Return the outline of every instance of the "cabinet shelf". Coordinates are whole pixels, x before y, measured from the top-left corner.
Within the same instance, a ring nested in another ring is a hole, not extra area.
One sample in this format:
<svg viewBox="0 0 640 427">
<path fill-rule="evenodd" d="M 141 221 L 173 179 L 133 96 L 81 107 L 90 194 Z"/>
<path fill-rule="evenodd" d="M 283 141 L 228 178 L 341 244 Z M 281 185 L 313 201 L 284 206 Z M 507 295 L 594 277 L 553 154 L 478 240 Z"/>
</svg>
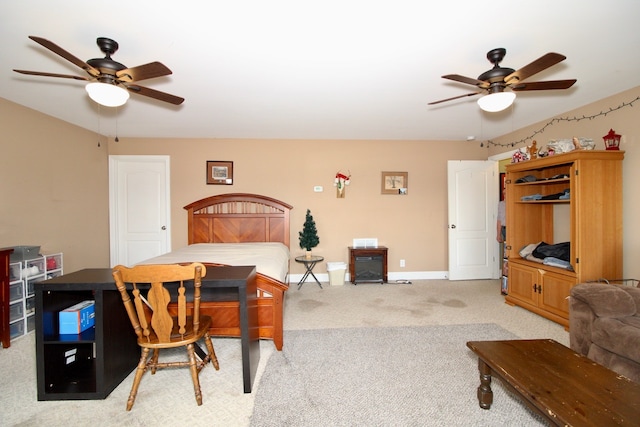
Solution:
<svg viewBox="0 0 640 427">
<path fill-rule="evenodd" d="M 569 199 L 553 199 L 551 200 L 541 200 L 521 201 L 517 201 L 514 203 L 519 204 L 568 204 L 572 201 Z"/>
<path fill-rule="evenodd" d="M 43 334 L 43 340 L 45 345 L 63 343 L 67 344 L 72 343 L 91 343 L 95 342 L 95 328 L 90 328 L 78 334 L 63 334 L 55 333 Z"/>
<path fill-rule="evenodd" d="M 59 343 L 44 346 L 44 358 L 45 370 L 44 387 L 47 394 L 54 398 L 71 399 L 85 393 L 95 393 L 97 389 L 96 376 L 96 363 L 93 344 Z"/>
<path fill-rule="evenodd" d="M 564 178 L 560 179 L 545 179 L 533 181 L 531 182 L 515 183 L 516 186 L 527 186 L 546 185 L 560 183 L 570 183 L 570 179 L 568 178 Z"/>
</svg>

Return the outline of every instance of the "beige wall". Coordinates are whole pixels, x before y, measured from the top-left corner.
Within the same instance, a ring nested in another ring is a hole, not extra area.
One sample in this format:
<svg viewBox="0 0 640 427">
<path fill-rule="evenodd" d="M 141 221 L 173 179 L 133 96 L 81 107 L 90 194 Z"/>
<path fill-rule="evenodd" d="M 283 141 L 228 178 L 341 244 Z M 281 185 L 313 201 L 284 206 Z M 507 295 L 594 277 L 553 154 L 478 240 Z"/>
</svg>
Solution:
<svg viewBox="0 0 640 427">
<path fill-rule="evenodd" d="M 174 249 L 186 245 L 186 212 L 182 207 L 197 199 L 228 192 L 244 192 L 264 194 L 292 204 L 291 247 L 293 256 L 303 254 L 298 243 L 298 233 L 302 228 L 307 208 L 311 210 L 319 233 L 320 244 L 313 252 L 330 261 L 347 261 L 347 248 L 355 237 L 378 237 L 380 245 L 389 246 L 389 271 L 400 271 L 399 260 L 406 259 L 405 271 L 447 271 L 447 159 L 486 159 L 486 150 L 468 142 L 376 141 L 192 140 L 134 139 L 120 138 L 119 143 L 109 142 L 110 154 L 126 155 L 139 154 L 169 155 L 171 159 L 172 240 Z M 234 182 L 233 186 L 205 185 L 206 160 L 234 161 Z M 381 171 L 406 171 L 409 175 L 407 196 L 381 195 Z M 344 173 L 351 172 L 351 185 L 347 187 L 345 198 L 338 199 L 332 182 L 339 169 Z M 292 263 L 292 273 L 303 273 L 301 266 Z M 314 193 L 313 186 L 324 186 L 323 193 Z M 324 265 L 317 270 L 324 273 Z"/>
<path fill-rule="evenodd" d="M 315 251 L 331 261 L 347 261 L 347 248 L 354 237 L 377 237 L 381 244 L 389 247 L 389 271 L 447 271 L 447 159 L 475 160 L 513 150 L 508 144 L 530 135 L 547 121 L 495 140 L 500 146 L 480 147 L 480 142 L 392 141 L 288 141 L 276 140 L 158 139 L 126 138 L 97 147 L 98 135 L 0 99 L 0 122 L 2 126 L 1 189 L 4 202 L 0 208 L 0 246 L 40 244 L 46 252 L 64 251 L 66 272 L 88 267 L 109 267 L 108 198 L 108 155 L 170 155 L 171 161 L 172 245 L 176 248 L 186 245 L 186 213 L 181 207 L 196 199 L 226 192 L 250 192 L 269 195 L 293 205 L 291 235 L 293 254 L 301 253 L 297 238 L 307 208 L 311 209 L 322 241 Z M 602 146 L 601 136 L 612 128 L 623 135 L 623 148 L 626 152 L 624 171 L 625 276 L 640 278 L 640 265 L 634 260 L 640 245 L 640 231 L 635 218 L 640 207 L 634 193 L 640 173 L 640 125 L 637 104 L 593 119 L 554 123 L 536 138 L 540 146 L 550 139 L 577 136 L 591 137 Z M 205 184 L 205 160 L 234 161 L 234 186 L 219 186 Z M 380 174 L 382 170 L 409 171 L 409 196 L 380 195 Z M 640 87 L 566 114 L 571 117 L 596 114 L 611 109 L 640 95 Z M 332 180 L 338 170 L 352 173 L 352 181 L 343 200 L 336 198 Z M 315 185 L 324 186 L 324 193 L 313 193 Z M 292 273 L 302 273 L 299 265 L 292 265 Z M 406 268 L 399 268 L 399 259 L 406 259 Z"/>
<path fill-rule="evenodd" d="M 64 252 L 64 270 L 69 272 L 88 267 L 108 267 L 109 256 L 108 191 L 108 155 L 105 141 L 98 147 L 99 138 L 97 134 L 80 128 L 15 104 L 0 98 L 0 127 L 1 131 L 0 178 L 0 247 L 22 245 L 41 245 L 43 253 Z"/>
</svg>

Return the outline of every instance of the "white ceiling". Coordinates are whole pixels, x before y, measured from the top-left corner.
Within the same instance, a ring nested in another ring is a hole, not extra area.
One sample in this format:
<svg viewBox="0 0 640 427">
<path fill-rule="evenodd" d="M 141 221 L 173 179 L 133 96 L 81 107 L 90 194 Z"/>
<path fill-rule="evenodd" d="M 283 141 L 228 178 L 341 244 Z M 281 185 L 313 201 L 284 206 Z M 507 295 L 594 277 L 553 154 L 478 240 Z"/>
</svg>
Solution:
<svg viewBox="0 0 640 427">
<path fill-rule="evenodd" d="M 225 0 L 191 1 L 146 0 L 127 3 L 100 3 L 71 0 L 0 1 L 0 97 L 108 136 L 133 137 L 437 140 L 489 139 L 640 85 L 640 29 L 640 3 L 636 0 L 549 0 L 484 3 L 468 0 L 437 2 L 422 0 Z M 81 81 L 14 74 L 13 68 L 55 73 L 85 75 L 83 71 L 27 38 L 30 34 L 48 39 L 82 60 L 103 56 L 95 42 L 97 37 L 111 37 L 121 46 L 112 59 L 131 67 L 158 60 L 174 71 L 172 76 L 143 81 L 142 85 L 186 98 L 185 103 L 178 107 L 135 95 L 117 110 L 97 106 L 88 97 Z M 443 74 L 459 74 L 474 78 L 492 67 L 485 54 L 497 46 L 508 49 L 502 66 L 518 69 L 550 51 L 567 55 L 567 60 L 526 80 L 531 81 L 577 78 L 577 83 L 567 91 L 519 92 L 513 108 L 502 113 L 481 113 L 475 96 L 429 107 L 428 102 L 472 92 L 475 87 L 441 79 Z"/>
</svg>

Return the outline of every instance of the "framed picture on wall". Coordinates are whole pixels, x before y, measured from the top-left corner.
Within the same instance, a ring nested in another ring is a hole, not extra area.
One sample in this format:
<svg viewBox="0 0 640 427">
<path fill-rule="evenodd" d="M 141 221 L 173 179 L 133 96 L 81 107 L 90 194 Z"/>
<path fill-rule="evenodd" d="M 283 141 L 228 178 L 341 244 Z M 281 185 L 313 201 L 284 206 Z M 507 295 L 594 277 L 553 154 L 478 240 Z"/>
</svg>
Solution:
<svg viewBox="0 0 640 427">
<path fill-rule="evenodd" d="M 223 185 L 233 185 L 233 162 L 227 161 L 207 161 L 206 184 Z"/>
<path fill-rule="evenodd" d="M 382 173 L 381 194 L 407 195 L 408 189 L 408 172 L 393 172 L 383 171 Z"/>
</svg>

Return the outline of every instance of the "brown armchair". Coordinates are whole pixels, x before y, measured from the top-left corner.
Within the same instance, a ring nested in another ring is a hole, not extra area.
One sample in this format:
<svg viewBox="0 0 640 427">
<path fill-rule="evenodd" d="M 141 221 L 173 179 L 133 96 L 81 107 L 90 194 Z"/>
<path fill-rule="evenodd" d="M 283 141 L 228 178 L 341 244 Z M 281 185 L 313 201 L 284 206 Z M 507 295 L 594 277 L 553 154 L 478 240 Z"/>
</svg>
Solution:
<svg viewBox="0 0 640 427">
<path fill-rule="evenodd" d="M 570 332 L 570 345 L 573 350 L 610 369 L 640 384 L 640 288 L 601 283 L 586 283 L 577 285 L 572 288 L 569 304 L 570 310 L 569 322 Z"/>
</svg>

